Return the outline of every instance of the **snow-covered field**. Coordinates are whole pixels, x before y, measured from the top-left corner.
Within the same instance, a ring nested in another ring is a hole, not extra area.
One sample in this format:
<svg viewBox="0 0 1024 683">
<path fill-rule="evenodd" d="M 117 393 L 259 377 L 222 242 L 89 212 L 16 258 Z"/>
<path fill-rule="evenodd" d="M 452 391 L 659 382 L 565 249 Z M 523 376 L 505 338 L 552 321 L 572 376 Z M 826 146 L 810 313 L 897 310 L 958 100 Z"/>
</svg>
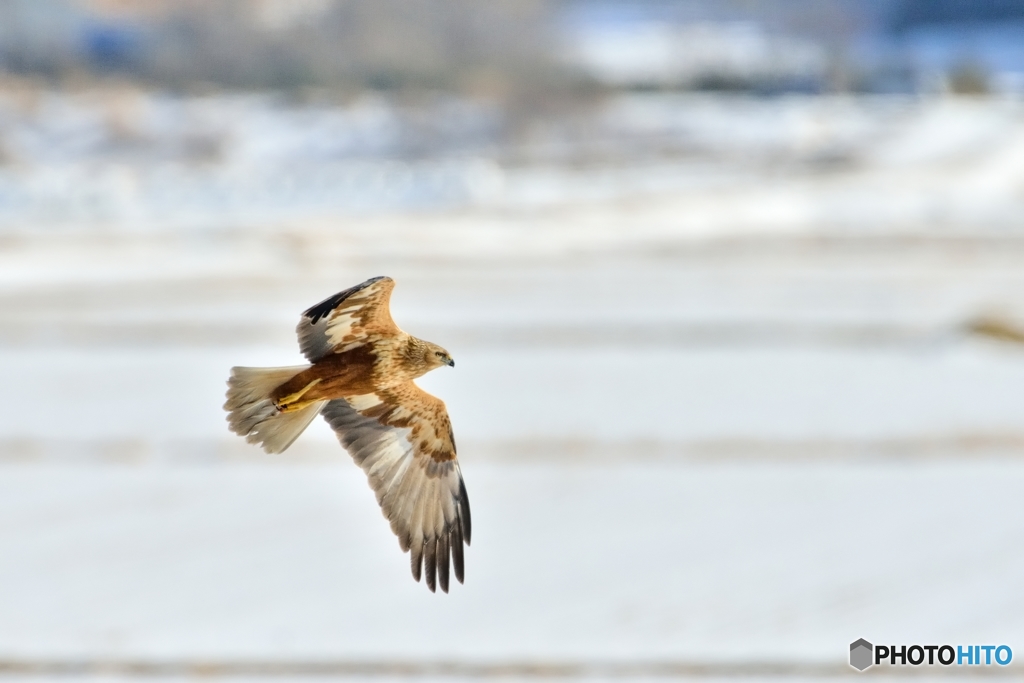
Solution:
<svg viewBox="0 0 1024 683">
<path fill-rule="evenodd" d="M 255 98 L 177 100 L 136 94 L 134 127 L 105 117 L 104 98 L 39 93 L 34 103 L 8 98 L 1 130 L 6 160 L 0 179 L 0 678 L 322 679 L 613 678 L 715 677 L 816 679 L 846 675 L 848 644 L 861 636 L 877 643 L 1005 643 L 1024 654 L 1024 609 L 1019 588 L 1024 562 L 1024 348 L 975 333 L 978 319 L 1024 322 L 1024 106 L 1003 100 L 625 98 L 596 114 L 601 134 L 580 141 L 541 131 L 518 162 L 487 144 L 488 111 L 452 108 L 478 135 L 410 160 L 400 117 L 379 102 L 316 110 Z M 438 596 L 415 584 L 361 474 L 319 422 L 286 455 L 267 457 L 227 432 L 220 406 L 229 366 L 298 364 L 293 328 L 304 307 L 378 273 L 397 278 L 393 314 L 404 329 L 448 347 L 458 363 L 422 380 L 449 405 L 475 516 L 465 584 Z M 363 194 L 333 174 L 377 182 Z M 290 172 L 296 191 L 270 192 Z M 564 148 L 587 162 L 561 163 Z M 411 194 L 391 192 L 400 176 Z"/>
</svg>

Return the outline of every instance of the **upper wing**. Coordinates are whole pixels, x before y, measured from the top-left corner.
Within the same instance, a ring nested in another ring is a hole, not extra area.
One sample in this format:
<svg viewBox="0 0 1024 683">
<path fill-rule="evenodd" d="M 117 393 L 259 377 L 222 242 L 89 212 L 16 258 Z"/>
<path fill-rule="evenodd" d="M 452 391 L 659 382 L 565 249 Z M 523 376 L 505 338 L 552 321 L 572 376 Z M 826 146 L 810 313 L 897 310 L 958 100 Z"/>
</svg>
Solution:
<svg viewBox="0 0 1024 683">
<path fill-rule="evenodd" d="M 366 473 L 380 505 L 404 551 L 411 550 L 412 574 L 420 581 L 421 565 L 425 566 L 427 586 L 434 592 L 436 578 L 444 592 L 448 592 L 449 552 L 456 579 L 461 583 L 464 578 L 463 543 L 470 545 L 471 522 L 468 498 L 458 462 L 449 418 L 442 401 L 409 383 L 375 393 L 329 401 L 322 413 L 345 448 Z"/>
<path fill-rule="evenodd" d="M 364 343 L 370 333 L 395 334 L 400 332 L 390 316 L 389 305 L 390 296 L 395 284 L 391 278 L 381 276 L 373 278 L 330 297 L 305 311 L 297 327 L 297 332 L 302 353 L 314 363 L 330 353 L 344 351 Z"/>
</svg>

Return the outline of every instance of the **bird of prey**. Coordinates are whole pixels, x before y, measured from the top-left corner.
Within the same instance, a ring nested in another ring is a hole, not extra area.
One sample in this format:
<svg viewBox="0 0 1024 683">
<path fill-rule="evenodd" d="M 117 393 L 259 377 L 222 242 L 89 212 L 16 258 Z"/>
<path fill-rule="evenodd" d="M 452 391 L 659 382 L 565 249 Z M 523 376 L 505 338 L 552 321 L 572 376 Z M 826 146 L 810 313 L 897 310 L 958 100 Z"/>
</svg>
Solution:
<svg viewBox="0 0 1024 683">
<path fill-rule="evenodd" d="M 231 430 L 272 454 L 285 451 L 318 414 L 322 414 L 350 455 L 365 472 L 383 512 L 404 551 L 410 551 L 413 577 L 419 582 L 422 567 L 428 589 L 448 591 L 450 566 L 460 584 L 464 579 L 464 545 L 470 544 L 471 526 L 469 503 L 458 460 L 450 420 L 443 402 L 419 388 L 413 380 L 440 366 L 455 366 L 449 352 L 437 345 L 412 336 L 398 328 L 390 316 L 389 301 L 395 282 L 389 277 L 375 277 L 330 297 L 305 311 L 297 327 L 300 350 L 312 364 L 278 368 L 232 367 L 225 409 Z"/>
</svg>

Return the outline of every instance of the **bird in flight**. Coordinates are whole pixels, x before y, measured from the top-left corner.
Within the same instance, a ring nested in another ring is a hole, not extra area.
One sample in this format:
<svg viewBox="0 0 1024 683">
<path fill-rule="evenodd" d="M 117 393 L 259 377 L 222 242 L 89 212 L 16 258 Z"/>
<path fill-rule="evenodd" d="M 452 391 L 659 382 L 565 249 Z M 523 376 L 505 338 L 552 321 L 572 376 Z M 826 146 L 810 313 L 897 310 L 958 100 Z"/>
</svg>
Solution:
<svg viewBox="0 0 1024 683">
<path fill-rule="evenodd" d="M 300 350 L 312 364 L 277 368 L 232 367 L 225 409 L 231 430 L 272 454 L 285 451 L 318 414 L 322 414 L 350 455 L 365 472 L 383 512 L 404 551 L 410 551 L 413 578 L 419 582 L 422 568 L 429 590 L 448 592 L 450 566 L 460 584 L 464 579 L 464 545 L 470 544 L 471 526 L 469 502 L 458 462 L 450 420 L 443 402 L 419 388 L 413 380 L 440 366 L 455 366 L 449 352 L 437 345 L 417 338 L 399 329 L 390 316 L 389 303 L 395 281 L 387 277 L 375 277 L 330 297 L 305 311 L 297 327 Z"/>
</svg>

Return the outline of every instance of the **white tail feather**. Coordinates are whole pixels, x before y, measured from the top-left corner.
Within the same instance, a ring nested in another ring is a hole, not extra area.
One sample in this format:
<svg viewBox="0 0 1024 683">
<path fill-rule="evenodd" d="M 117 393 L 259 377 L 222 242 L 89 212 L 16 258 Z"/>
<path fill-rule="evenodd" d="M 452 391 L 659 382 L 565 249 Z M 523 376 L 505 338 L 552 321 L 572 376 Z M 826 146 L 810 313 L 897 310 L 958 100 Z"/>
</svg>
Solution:
<svg viewBox="0 0 1024 683">
<path fill-rule="evenodd" d="M 261 444 L 266 453 L 280 453 L 286 450 L 320 412 L 327 401 L 320 401 L 300 410 L 283 413 L 278 411 L 270 397 L 275 388 L 311 366 L 305 365 L 292 367 L 266 368 L 233 367 L 228 382 L 227 402 L 223 405 L 229 414 L 227 418 L 232 431 L 246 438 L 247 442 Z"/>
</svg>

